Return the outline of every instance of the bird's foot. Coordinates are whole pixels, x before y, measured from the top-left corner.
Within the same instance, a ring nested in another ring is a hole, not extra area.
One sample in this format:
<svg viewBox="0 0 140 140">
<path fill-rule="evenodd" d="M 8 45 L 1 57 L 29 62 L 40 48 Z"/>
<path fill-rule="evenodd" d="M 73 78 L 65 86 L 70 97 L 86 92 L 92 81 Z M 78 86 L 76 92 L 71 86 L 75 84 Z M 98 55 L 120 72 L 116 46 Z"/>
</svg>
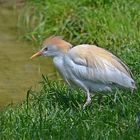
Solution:
<svg viewBox="0 0 140 140">
<path fill-rule="evenodd" d="M 85 109 L 85 107 L 91 103 L 91 99 L 89 95 L 88 98 L 86 100 L 85 104 L 83 105 L 83 109 Z"/>
</svg>

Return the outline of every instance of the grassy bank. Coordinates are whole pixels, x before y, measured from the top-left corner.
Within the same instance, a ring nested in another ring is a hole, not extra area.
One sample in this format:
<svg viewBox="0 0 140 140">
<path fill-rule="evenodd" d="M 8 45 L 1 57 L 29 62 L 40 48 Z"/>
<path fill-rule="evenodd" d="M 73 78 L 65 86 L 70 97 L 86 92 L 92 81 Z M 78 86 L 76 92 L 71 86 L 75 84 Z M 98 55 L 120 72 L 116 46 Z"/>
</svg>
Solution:
<svg viewBox="0 0 140 140">
<path fill-rule="evenodd" d="M 62 83 L 54 81 L 49 81 L 48 78 L 43 76 L 42 85 L 42 89 L 38 92 L 30 90 L 28 92 L 26 101 L 21 104 L 7 107 L 1 111 L 0 118 L 0 139 L 26 139 L 44 139 L 42 140 L 51 139 L 70 139 L 78 140 L 95 139 L 104 139 L 108 140 L 113 139 L 127 139 L 125 140 L 139 139 L 140 135 L 140 91 L 139 87 L 140 81 L 140 52 L 139 54 L 140 46 L 140 4 L 139 0 L 116 0 L 113 2 L 109 0 L 100 0 L 96 1 L 88 0 L 80 0 L 82 1 L 75 0 L 71 1 L 59 0 L 45 0 L 41 2 L 37 0 L 28 0 L 24 10 L 19 19 L 19 26 L 24 34 L 23 37 L 34 42 L 39 45 L 45 37 L 52 35 L 57 35 L 64 36 L 65 39 L 73 44 L 87 43 L 92 44 L 96 44 L 109 50 L 122 59 L 131 69 L 134 75 L 138 89 L 132 95 L 130 92 L 118 90 L 112 94 L 104 95 L 101 104 L 98 103 L 98 96 L 93 97 L 91 105 L 86 110 L 82 110 L 82 106 L 84 102 L 84 95 L 82 91 L 78 89 L 76 90 L 71 90 Z"/>
<path fill-rule="evenodd" d="M 34 139 L 37 140 L 41 139 L 46 140 L 63 139 L 67 140 L 76 139 L 82 140 L 89 139 L 124 139 L 128 140 L 131 139 L 139 139 L 140 135 L 139 131 L 140 131 L 140 94 L 131 94 L 126 92 L 118 91 L 113 94 L 108 95 L 103 97 L 101 104 L 98 104 L 98 97 L 94 97 L 92 100 L 92 104 L 85 110 L 82 110 L 82 106 L 84 101 L 83 93 L 79 90 L 71 90 L 69 89 L 61 83 L 52 81 L 50 81 L 45 77 L 43 77 L 42 90 L 38 93 L 31 91 L 28 92 L 26 101 L 20 105 L 16 105 L 15 107 L 7 107 L 7 110 L 1 111 L 0 120 L 0 139 L 9 139 L 13 140 L 17 139 L 28 140 Z"/>
<path fill-rule="evenodd" d="M 126 62 L 131 69 L 135 76 L 139 75 L 138 73 L 140 65 L 140 54 L 139 56 L 140 44 L 140 0 L 130 0 L 132 1 L 124 0 L 116 0 L 113 2 L 109 0 L 100 0 L 96 1 L 88 0 L 80 0 L 82 1 L 76 0 L 71 1 L 59 0 L 54 0 L 53 2 L 50 0 L 45 0 L 41 2 L 37 0 L 28 0 L 22 14 L 19 18 L 19 26 L 23 33 L 23 38 L 33 41 L 37 46 L 41 45 L 43 39 L 52 35 L 56 35 L 63 36 L 66 40 L 70 42 L 74 45 L 85 43 L 92 44 L 96 44 L 100 46 L 109 50 L 119 57 L 125 62 Z"/>
</svg>

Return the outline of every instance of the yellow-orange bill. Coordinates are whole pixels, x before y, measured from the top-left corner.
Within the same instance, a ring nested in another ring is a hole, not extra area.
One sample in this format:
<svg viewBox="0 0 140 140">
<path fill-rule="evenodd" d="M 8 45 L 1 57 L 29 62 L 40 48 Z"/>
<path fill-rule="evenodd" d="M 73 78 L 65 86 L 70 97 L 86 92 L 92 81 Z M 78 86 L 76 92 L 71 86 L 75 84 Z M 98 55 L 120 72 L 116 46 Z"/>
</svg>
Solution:
<svg viewBox="0 0 140 140">
<path fill-rule="evenodd" d="M 36 53 L 29 58 L 32 59 L 34 58 L 42 55 L 42 51 L 41 53 L 40 51 Z"/>
</svg>

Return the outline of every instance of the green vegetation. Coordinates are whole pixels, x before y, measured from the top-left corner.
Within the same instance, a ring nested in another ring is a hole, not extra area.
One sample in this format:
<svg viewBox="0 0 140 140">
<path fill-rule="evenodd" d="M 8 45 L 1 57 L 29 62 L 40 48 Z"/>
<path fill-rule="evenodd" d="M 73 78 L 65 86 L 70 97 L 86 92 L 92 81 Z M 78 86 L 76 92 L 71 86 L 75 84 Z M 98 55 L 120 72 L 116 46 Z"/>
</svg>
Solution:
<svg viewBox="0 0 140 140">
<path fill-rule="evenodd" d="M 83 43 L 96 44 L 109 50 L 122 59 L 130 68 L 135 77 L 136 83 L 138 89 L 132 94 L 128 91 L 124 91 L 118 90 L 112 94 L 104 95 L 100 105 L 98 102 L 98 96 L 93 97 L 91 105 L 84 110 L 82 108 L 84 101 L 84 93 L 80 90 L 71 90 L 60 82 L 50 81 L 43 75 L 42 88 L 39 92 L 29 90 L 27 94 L 27 100 L 19 105 L 9 106 L 2 110 L 0 116 L 0 139 L 21 139 L 25 140 L 36 139 L 50 140 L 59 139 L 70 140 L 103 139 L 110 140 L 114 139 L 119 140 L 117 139 L 135 140 L 140 138 L 140 91 L 139 87 L 140 81 L 140 52 L 139 54 L 140 46 L 140 0 L 116 0 L 112 2 L 111 0 L 100 0 L 96 1 L 92 0 L 75 0 L 71 1 L 61 0 L 28 0 L 22 14 L 19 19 L 19 26 L 24 33 L 23 37 L 40 45 L 43 39 L 51 35 L 57 35 L 64 36 L 65 39 L 75 45 Z"/>
<path fill-rule="evenodd" d="M 85 110 L 82 109 L 82 107 L 84 100 L 82 91 L 78 90 L 71 90 L 62 84 L 58 82 L 50 81 L 45 77 L 43 76 L 42 89 L 38 94 L 30 90 L 27 94 L 27 100 L 22 104 L 14 107 L 9 107 L 1 112 L 0 119 L 0 139 L 9 139 L 13 140 L 17 139 L 28 140 L 34 139 L 37 140 L 41 139 L 45 140 L 50 139 L 62 140 L 62 139 L 67 140 L 76 139 L 83 140 L 90 139 L 88 140 L 97 139 L 117 139 L 127 139 L 125 140 L 134 139 L 139 139 L 140 135 L 139 130 L 140 132 L 140 96 L 138 93 L 136 94 L 125 93 L 121 91 L 117 91 L 116 93 L 107 95 L 103 97 L 101 104 L 98 103 L 98 97 L 93 97 L 91 105 Z"/>
</svg>

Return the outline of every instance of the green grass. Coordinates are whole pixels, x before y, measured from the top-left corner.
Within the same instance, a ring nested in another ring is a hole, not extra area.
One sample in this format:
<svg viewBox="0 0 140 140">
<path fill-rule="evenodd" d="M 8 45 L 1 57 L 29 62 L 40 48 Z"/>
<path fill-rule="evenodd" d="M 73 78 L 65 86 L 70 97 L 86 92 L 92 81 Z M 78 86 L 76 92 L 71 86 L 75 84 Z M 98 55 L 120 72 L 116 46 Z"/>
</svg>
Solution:
<svg viewBox="0 0 140 140">
<path fill-rule="evenodd" d="M 75 45 L 83 43 L 96 44 L 112 52 L 123 60 L 130 68 L 134 75 L 137 87 L 137 90 L 132 94 L 128 91 L 117 90 L 117 91 L 104 96 L 100 105 L 98 102 L 98 96 L 93 97 L 91 105 L 84 110 L 82 108 L 85 100 L 84 93 L 80 90 L 71 90 L 66 86 L 58 81 L 49 81 L 44 75 L 42 82 L 42 89 L 38 92 L 30 90 L 28 92 L 26 101 L 21 104 L 5 107 L 0 113 L 0 139 L 6 139 L 39 140 L 37 139 L 46 140 L 57 140 L 62 139 L 67 140 L 96 140 L 100 139 L 111 140 L 135 140 L 140 138 L 140 90 L 139 86 L 140 82 L 140 12 L 140 0 L 116 0 L 112 2 L 111 0 L 100 0 L 96 1 L 92 0 L 75 0 L 71 1 L 61 0 L 28 0 L 26 4 L 23 12 L 19 18 L 19 26 L 24 34 L 23 37 L 28 40 L 35 42 L 37 46 L 41 43 L 43 39 L 51 35 L 57 35 L 64 36 L 65 39 Z"/>
<path fill-rule="evenodd" d="M 113 2 L 110 0 L 80 0 L 82 1 L 76 0 L 71 1 L 59 0 L 44 0 L 40 2 L 39 0 L 28 0 L 24 9 L 19 19 L 19 26 L 23 32 L 23 36 L 25 39 L 33 41 L 37 46 L 41 45 L 43 39 L 50 36 L 55 35 L 63 36 L 65 40 L 66 40 L 75 45 L 85 43 L 92 44 L 96 44 L 100 46 L 109 50 L 122 59 L 131 69 L 133 73 L 139 77 L 140 57 L 139 53 L 140 47 L 140 0 L 116 0 Z"/>
<path fill-rule="evenodd" d="M 42 89 L 39 93 L 29 90 L 27 94 L 27 100 L 23 103 L 14 107 L 9 106 L 1 112 L 0 119 L 0 140 L 6 139 L 14 140 L 16 139 L 29 140 L 33 139 L 37 140 L 41 139 L 45 140 L 49 139 L 49 140 L 53 139 L 59 140 L 63 139 L 68 140 L 74 139 L 72 140 L 100 139 L 109 140 L 114 139 L 118 140 L 119 139 L 127 140 L 131 139 L 139 139 L 140 135 L 139 130 L 140 132 L 140 96 L 138 93 L 132 94 L 126 92 L 118 91 L 114 93 L 103 96 L 102 102 L 99 105 L 98 100 L 98 96 L 93 97 L 91 105 L 84 110 L 82 108 L 84 101 L 84 97 L 82 91 L 78 90 L 71 90 L 67 87 L 61 83 L 53 81 L 48 81 L 47 77 L 43 76 Z"/>
</svg>

